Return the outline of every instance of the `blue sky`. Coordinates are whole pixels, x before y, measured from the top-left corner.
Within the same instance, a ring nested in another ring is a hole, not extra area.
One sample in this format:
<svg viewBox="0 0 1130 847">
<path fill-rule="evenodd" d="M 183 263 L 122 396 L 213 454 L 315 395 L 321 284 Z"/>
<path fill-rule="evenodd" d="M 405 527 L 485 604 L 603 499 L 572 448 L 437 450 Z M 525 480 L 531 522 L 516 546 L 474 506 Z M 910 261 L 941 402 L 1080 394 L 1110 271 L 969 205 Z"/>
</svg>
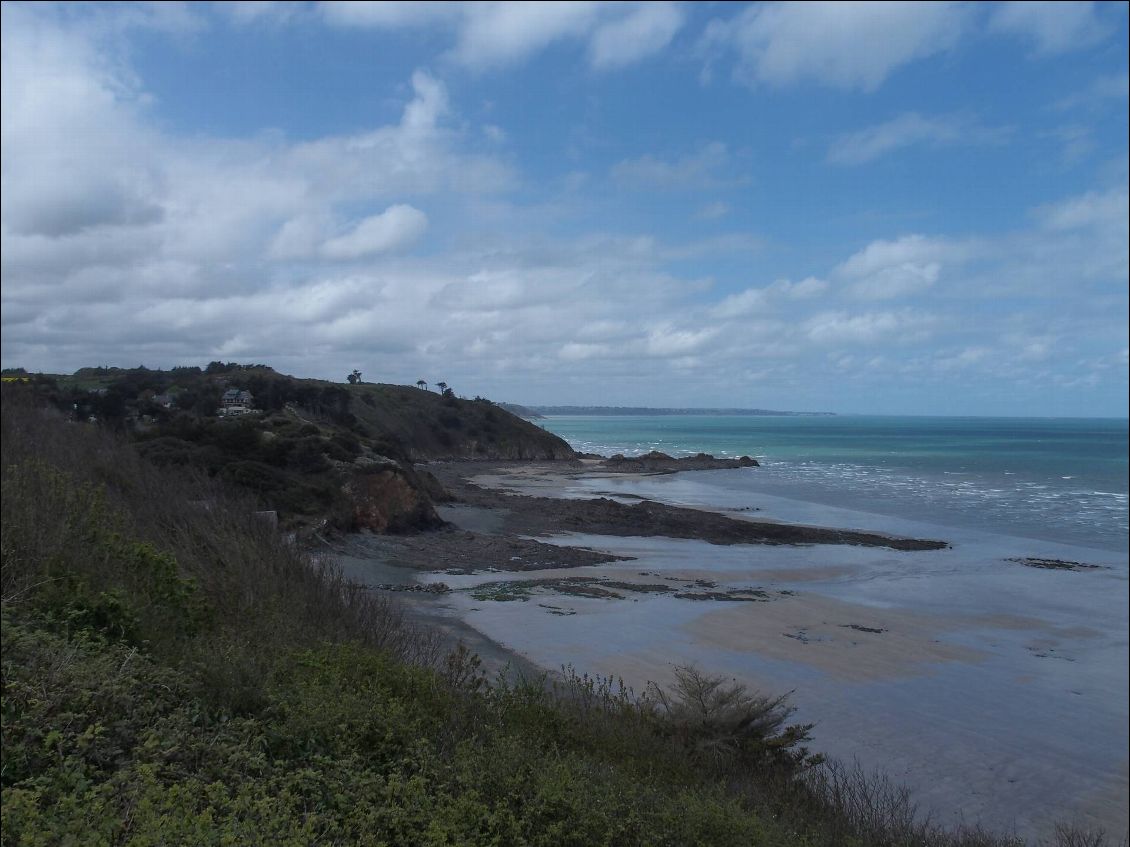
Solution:
<svg viewBox="0 0 1130 847">
<path fill-rule="evenodd" d="M 371 381 L 447 381 L 461 394 L 530 403 L 756 407 L 853 413 L 1125 416 L 1127 405 L 1128 171 L 1127 4 L 351 3 L 339 4 L 3 4 L 2 356 L 4 365 L 65 372 L 90 364 L 162 367 L 222 360 L 269 363 L 285 373 L 339 379 L 356 367 Z"/>
</svg>

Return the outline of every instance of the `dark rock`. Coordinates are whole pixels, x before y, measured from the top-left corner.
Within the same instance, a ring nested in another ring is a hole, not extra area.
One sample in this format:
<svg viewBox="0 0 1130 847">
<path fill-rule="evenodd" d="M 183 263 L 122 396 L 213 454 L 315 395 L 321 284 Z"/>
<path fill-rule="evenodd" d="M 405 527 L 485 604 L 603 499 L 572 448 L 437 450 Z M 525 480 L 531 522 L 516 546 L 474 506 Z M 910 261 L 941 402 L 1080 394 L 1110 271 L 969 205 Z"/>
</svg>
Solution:
<svg viewBox="0 0 1130 847">
<path fill-rule="evenodd" d="M 704 453 L 678 459 L 658 451 L 652 451 L 639 457 L 626 457 L 620 453 L 606 459 L 603 464 L 604 469 L 619 473 L 668 473 L 687 470 L 705 470 L 728 469 L 760 466 L 756 459 L 746 456 L 734 459 L 720 458 Z"/>
<path fill-rule="evenodd" d="M 1102 566 L 1066 560 L 1032 557 L 1024 557 L 1022 558 L 1011 558 L 1006 561 L 1015 562 L 1030 567 L 1042 569 L 1076 571 L 1101 569 Z"/>
</svg>

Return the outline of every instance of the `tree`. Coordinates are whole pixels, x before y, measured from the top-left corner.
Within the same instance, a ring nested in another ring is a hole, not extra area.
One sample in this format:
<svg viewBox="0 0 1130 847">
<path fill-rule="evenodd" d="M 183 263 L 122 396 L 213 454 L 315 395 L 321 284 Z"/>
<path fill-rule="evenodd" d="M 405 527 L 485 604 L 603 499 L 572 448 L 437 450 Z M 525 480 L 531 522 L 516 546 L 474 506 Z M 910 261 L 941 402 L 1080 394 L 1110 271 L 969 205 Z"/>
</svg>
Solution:
<svg viewBox="0 0 1130 847">
<path fill-rule="evenodd" d="M 416 381 L 416 385 L 423 390 L 427 390 L 427 382 L 422 379 Z"/>
<path fill-rule="evenodd" d="M 447 383 L 443 381 L 436 383 L 437 387 L 440 391 L 441 394 L 445 392 L 447 388 Z"/>
<path fill-rule="evenodd" d="M 362 373 L 358 370 L 354 369 L 347 377 L 347 381 L 351 384 L 357 384 L 361 383 L 362 379 Z"/>
</svg>

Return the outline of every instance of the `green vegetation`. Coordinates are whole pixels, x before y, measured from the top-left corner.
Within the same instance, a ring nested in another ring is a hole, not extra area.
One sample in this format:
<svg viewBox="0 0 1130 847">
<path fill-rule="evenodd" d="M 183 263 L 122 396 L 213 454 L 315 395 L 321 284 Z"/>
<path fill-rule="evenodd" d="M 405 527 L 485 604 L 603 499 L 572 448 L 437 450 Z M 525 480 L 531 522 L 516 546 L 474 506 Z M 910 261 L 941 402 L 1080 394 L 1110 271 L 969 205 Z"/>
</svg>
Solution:
<svg viewBox="0 0 1130 847">
<path fill-rule="evenodd" d="M 350 373 L 347 385 L 282 376 L 266 366 L 213 362 L 206 368 L 145 369 L 83 368 L 71 376 L 31 376 L 37 395 L 76 422 L 93 423 L 128 434 L 151 462 L 219 477 L 255 495 L 261 509 L 278 511 L 287 529 L 327 524 L 345 530 L 354 529 L 354 508 L 344 487 L 350 475 L 375 463 L 399 466 L 401 475 L 427 502 L 444 496 L 438 485 L 412 470 L 412 462 L 441 458 L 572 458 L 572 452 L 562 440 L 502 410 L 486 399 L 461 400 L 448 388 L 441 394 L 400 386 L 362 383 L 360 370 Z M 249 391 L 253 410 L 235 415 L 220 415 L 225 390 Z"/>
<path fill-rule="evenodd" d="M 997 845 L 1012 843 L 973 832 L 950 836 L 912 822 L 903 797 L 817 765 L 802 749 L 807 727 L 789 725 L 786 704 L 687 668 L 670 691 L 651 690 L 639 698 L 608 682 L 568 672 L 561 683 L 483 678 L 477 658 L 460 649 L 445 655 L 436 637 L 407 624 L 395 605 L 343 581 L 338 572 L 295 548 L 253 515 L 255 500 L 216 477 L 180 466 L 156 467 L 117 433 L 74 423 L 35 405 L 33 387 L 5 385 L 0 440 L 2 475 L 2 837 L 5 845 L 103 844 L 642 845 Z"/>
</svg>

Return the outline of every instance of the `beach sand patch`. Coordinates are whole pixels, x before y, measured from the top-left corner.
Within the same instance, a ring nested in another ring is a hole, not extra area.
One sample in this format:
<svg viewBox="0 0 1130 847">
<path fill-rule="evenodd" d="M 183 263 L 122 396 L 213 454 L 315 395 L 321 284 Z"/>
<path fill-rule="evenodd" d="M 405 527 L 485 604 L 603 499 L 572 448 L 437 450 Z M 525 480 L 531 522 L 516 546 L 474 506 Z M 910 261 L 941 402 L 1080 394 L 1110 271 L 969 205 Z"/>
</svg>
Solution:
<svg viewBox="0 0 1130 847">
<path fill-rule="evenodd" d="M 743 605 L 708 612 L 683 627 L 699 644 L 751 653 L 762 657 L 810 665 L 844 680 L 868 680 L 929 674 L 931 665 L 940 662 L 977 662 L 986 657 L 985 652 L 941 641 L 943 632 L 959 628 L 960 622 L 884 609 L 877 609 L 818 596 L 794 594 L 781 597 L 775 602 L 753 606 Z"/>
</svg>

